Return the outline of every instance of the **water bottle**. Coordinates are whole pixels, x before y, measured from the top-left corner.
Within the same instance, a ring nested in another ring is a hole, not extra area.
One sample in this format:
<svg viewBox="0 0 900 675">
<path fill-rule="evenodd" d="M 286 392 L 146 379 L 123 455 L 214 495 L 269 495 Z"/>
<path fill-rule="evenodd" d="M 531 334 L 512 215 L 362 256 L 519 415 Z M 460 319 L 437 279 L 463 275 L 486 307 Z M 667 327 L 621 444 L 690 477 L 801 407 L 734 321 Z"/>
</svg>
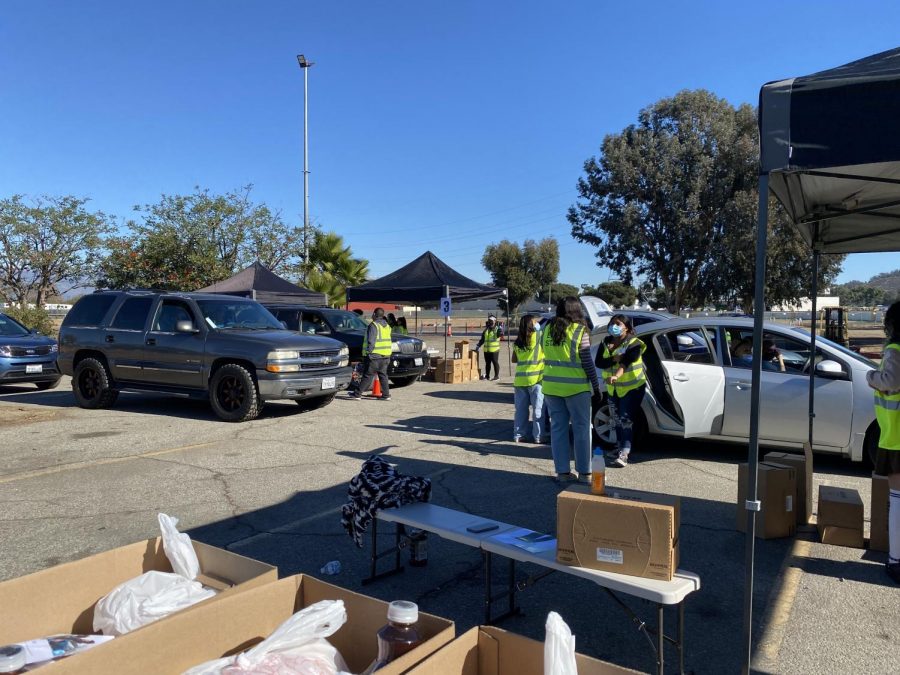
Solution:
<svg viewBox="0 0 900 675">
<path fill-rule="evenodd" d="M 341 565 L 340 561 L 335 560 L 329 562 L 320 569 L 320 573 L 326 575 L 335 575 L 341 572 Z"/>
<path fill-rule="evenodd" d="M 591 464 L 592 477 L 591 480 L 591 494 L 601 495 L 605 494 L 605 469 L 606 467 L 605 458 L 601 447 L 595 447 L 593 453 Z"/>
<path fill-rule="evenodd" d="M 378 656 L 365 672 L 366 675 L 374 672 L 418 646 L 422 641 L 417 625 L 418 617 L 418 607 L 414 602 L 399 600 L 390 603 L 387 614 L 388 623 L 377 632 Z"/>
<path fill-rule="evenodd" d="M 21 645 L 15 644 L 0 646 L 0 673 L 11 675 L 16 675 L 26 671 L 23 670 L 26 664 L 26 654 L 24 649 Z"/>
<path fill-rule="evenodd" d="M 410 565 L 414 567 L 422 567 L 426 566 L 428 561 L 427 554 L 427 532 L 420 530 L 411 528 L 408 534 L 410 541 Z"/>
</svg>

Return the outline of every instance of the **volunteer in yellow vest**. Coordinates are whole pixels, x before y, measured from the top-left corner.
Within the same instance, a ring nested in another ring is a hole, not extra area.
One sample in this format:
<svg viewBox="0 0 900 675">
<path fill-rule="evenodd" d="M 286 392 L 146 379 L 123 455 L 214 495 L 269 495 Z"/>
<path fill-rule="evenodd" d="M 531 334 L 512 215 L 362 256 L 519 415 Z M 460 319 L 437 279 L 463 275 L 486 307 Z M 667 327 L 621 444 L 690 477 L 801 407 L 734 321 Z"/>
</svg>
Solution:
<svg viewBox="0 0 900 675">
<path fill-rule="evenodd" d="M 642 357 L 646 347 L 645 343 L 635 336 L 631 319 L 623 314 L 616 314 L 610 319 L 607 329 L 608 334 L 598 352 L 595 364 L 601 371 L 601 376 L 606 385 L 606 390 L 611 414 L 615 424 L 617 448 L 610 457 L 612 466 L 625 467 L 632 447 L 633 437 L 633 425 L 639 413 L 646 388 L 646 378 Z"/>
<path fill-rule="evenodd" d="M 889 549 L 886 572 L 896 584 L 900 584 L 900 301 L 892 304 L 885 314 L 884 323 L 887 340 L 879 370 L 867 372 L 868 385 L 875 390 L 874 395 L 875 413 L 880 429 L 879 445 L 875 465 L 875 474 L 887 476 L 889 487 L 889 510 L 888 521 Z"/>
<path fill-rule="evenodd" d="M 542 346 L 539 340 L 539 330 L 538 317 L 527 313 L 520 320 L 518 335 L 513 346 L 512 360 L 516 365 L 514 384 L 514 400 L 515 408 L 513 441 L 517 443 L 527 440 L 532 442 L 545 444 L 549 442 L 549 430 L 545 427 L 544 400 L 541 383 L 544 369 L 544 359 Z M 529 426 L 529 413 L 531 413 L 531 422 Z"/>
<path fill-rule="evenodd" d="M 503 330 L 497 323 L 496 318 L 490 314 L 486 322 L 486 327 L 481 336 L 480 340 L 474 348 L 476 352 L 483 347 L 485 359 L 485 371 L 480 379 L 484 379 L 499 380 L 499 362 L 500 340 L 503 335 Z M 494 372 L 494 376 L 491 378 L 491 366 L 493 366 Z"/>
<path fill-rule="evenodd" d="M 576 297 L 569 296 L 558 300 L 555 317 L 542 329 L 541 343 L 544 354 L 544 372 L 542 384 L 544 400 L 550 414 L 551 446 L 557 482 L 565 482 L 575 480 L 589 484 L 591 480 L 591 401 L 593 392 L 600 392 L 596 369 L 591 358 L 589 332 L 584 320 L 580 301 Z M 570 455 L 574 452 L 576 473 L 571 472 Z M 570 423 L 573 435 L 570 443 Z"/>
<path fill-rule="evenodd" d="M 381 401 L 391 400 L 387 372 L 388 365 L 392 349 L 391 329 L 386 320 L 384 310 L 379 307 L 373 311 L 372 321 L 368 326 L 366 336 L 363 343 L 363 372 L 360 384 L 358 389 L 348 392 L 349 398 L 360 399 L 363 393 L 369 391 L 376 375 L 379 379 L 381 390 Z"/>
<path fill-rule="evenodd" d="M 397 325 L 394 329 L 394 332 L 403 334 L 404 335 L 409 335 L 406 317 L 399 317 L 397 320 Z"/>
</svg>

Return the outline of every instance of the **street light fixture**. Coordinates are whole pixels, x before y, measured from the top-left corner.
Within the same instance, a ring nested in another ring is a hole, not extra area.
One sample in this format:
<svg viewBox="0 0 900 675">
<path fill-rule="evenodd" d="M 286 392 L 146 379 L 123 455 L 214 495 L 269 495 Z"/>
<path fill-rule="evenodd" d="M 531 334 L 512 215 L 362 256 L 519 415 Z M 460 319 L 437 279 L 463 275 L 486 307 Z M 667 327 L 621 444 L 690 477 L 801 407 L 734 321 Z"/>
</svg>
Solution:
<svg viewBox="0 0 900 675">
<path fill-rule="evenodd" d="M 303 54 L 299 54 L 297 58 L 298 63 L 304 74 L 304 114 L 303 147 L 304 160 L 303 169 L 304 199 L 304 215 L 303 260 L 304 264 L 302 277 L 305 284 L 306 283 L 308 270 L 308 243 L 309 227 L 308 204 L 309 199 L 308 194 L 308 178 L 309 174 L 308 167 L 308 69 L 315 64 L 307 60 Z"/>
</svg>

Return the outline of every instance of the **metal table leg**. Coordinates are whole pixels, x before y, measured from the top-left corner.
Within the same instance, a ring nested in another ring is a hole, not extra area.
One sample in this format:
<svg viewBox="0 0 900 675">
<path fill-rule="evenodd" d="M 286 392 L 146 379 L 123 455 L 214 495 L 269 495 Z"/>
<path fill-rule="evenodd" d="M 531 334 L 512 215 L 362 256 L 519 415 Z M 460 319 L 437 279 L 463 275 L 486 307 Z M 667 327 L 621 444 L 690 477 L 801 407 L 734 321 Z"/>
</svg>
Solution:
<svg viewBox="0 0 900 675">
<path fill-rule="evenodd" d="M 658 674 L 663 675 L 664 671 L 664 650 L 665 644 L 664 621 L 664 607 L 662 604 L 658 604 L 658 629 L 657 638 Z"/>
<path fill-rule="evenodd" d="M 679 663 L 679 672 L 683 675 L 685 671 L 684 668 L 684 599 L 678 605 L 678 641 Z"/>
</svg>

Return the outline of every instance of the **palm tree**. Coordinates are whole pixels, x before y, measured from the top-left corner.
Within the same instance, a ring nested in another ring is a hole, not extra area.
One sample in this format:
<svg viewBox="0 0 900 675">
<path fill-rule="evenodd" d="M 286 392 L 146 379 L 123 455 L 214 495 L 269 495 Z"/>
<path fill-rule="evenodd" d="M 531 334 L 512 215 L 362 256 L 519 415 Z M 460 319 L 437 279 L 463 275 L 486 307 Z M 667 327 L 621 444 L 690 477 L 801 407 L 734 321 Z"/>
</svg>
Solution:
<svg viewBox="0 0 900 675">
<path fill-rule="evenodd" d="M 306 286 L 312 290 L 325 293 L 330 305 L 342 304 L 345 297 L 346 287 L 363 283 L 368 277 L 368 261 L 360 258 L 353 258 L 350 245 L 345 245 L 341 236 L 335 233 L 317 231 L 309 251 L 309 263 L 306 269 Z"/>
</svg>

